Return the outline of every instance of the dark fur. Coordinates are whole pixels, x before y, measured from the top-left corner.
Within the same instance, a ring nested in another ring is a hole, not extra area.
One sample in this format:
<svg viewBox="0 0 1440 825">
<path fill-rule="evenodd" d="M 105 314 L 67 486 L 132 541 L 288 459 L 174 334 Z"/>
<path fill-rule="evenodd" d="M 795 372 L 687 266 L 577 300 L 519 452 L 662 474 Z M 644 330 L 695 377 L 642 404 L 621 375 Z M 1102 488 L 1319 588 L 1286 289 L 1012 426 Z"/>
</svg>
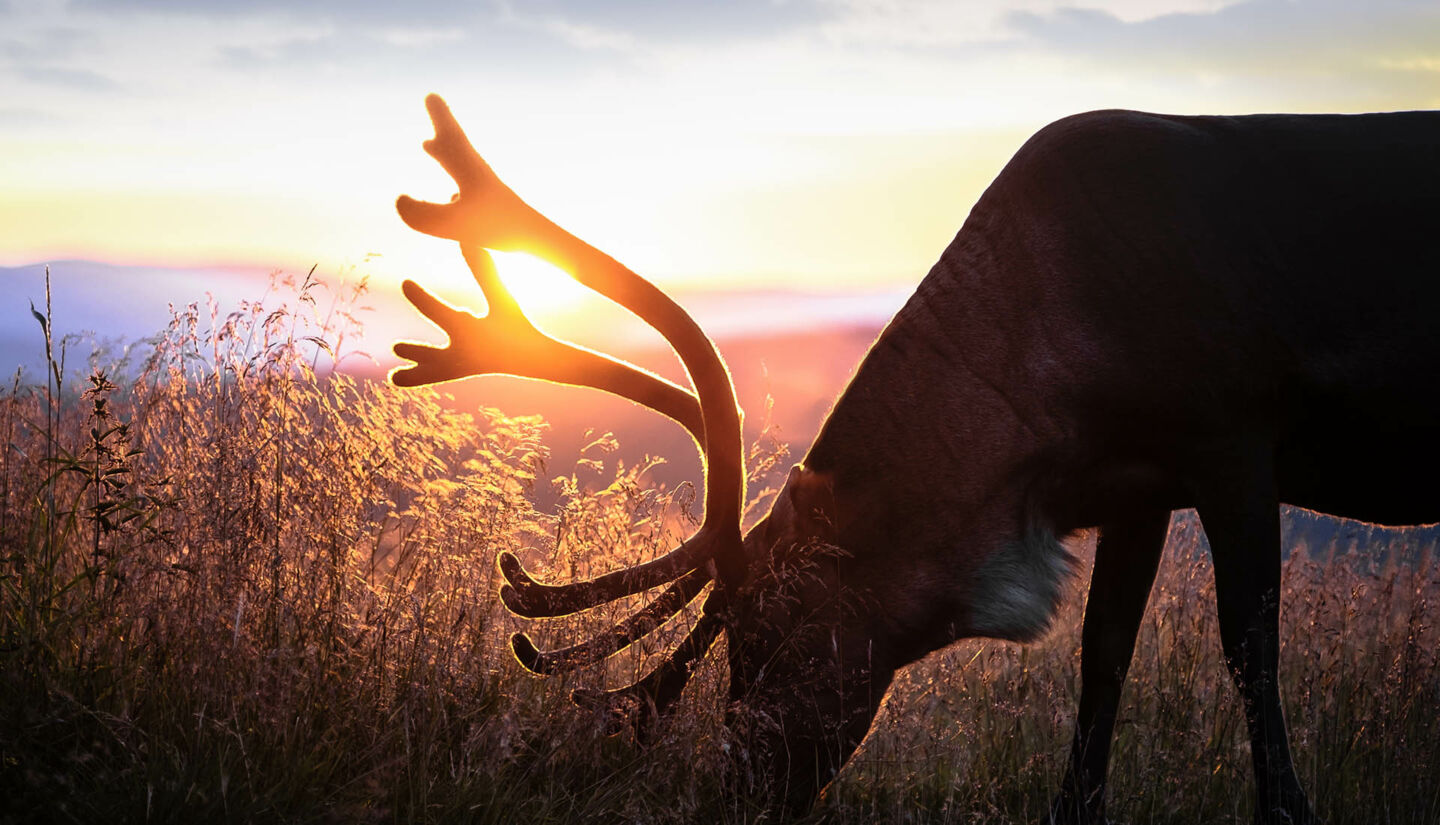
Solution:
<svg viewBox="0 0 1440 825">
<path fill-rule="evenodd" d="M 1046 537 L 1101 527 L 1084 633 L 1083 692 L 1071 764 L 1052 816 L 1059 822 L 1103 820 L 1104 774 L 1119 694 L 1172 509 L 1197 507 L 1214 551 L 1222 640 L 1250 722 L 1262 822 L 1308 822 L 1314 819 L 1293 771 L 1276 686 L 1280 502 L 1372 522 L 1407 524 L 1440 521 L 1440 319 L 1440 113 L 1315 116 L 1177 117 L 1107 110 L 1059 120 L 1029 140 L 987 190 L 950 246 L 871 349 L 770 518 L 747 537 L 746 552 L 757 570 L 825 524 L 825 538 L 845 551 L 795 600 L 764 600 L 759 582 L 737 593 L 731 619 L 733 692 L 766 716 L 772 732 L 753 752 L 785 786 L 777 792 L 795 808 L 804 809 L 859 743 L 896 668 L 968 634 L 1028 639 L 1041 626 L 996 628 L 992 568 L 1050 570 Z M 832 632 L 800 649 L 764 629 L 819 615 L 849 589 L 872 611 L 830 617 Z M 799 678 L 814 666 L 830 678 Z"/>
</svg>

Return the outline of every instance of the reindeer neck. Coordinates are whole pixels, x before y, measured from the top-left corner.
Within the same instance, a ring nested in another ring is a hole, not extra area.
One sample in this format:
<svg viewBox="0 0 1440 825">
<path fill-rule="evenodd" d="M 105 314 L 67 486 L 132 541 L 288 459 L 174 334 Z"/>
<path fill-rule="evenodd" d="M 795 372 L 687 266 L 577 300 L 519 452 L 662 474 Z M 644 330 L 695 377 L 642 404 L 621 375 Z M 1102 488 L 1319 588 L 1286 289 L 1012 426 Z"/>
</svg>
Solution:
<svg viewBox="0 0 1440 825">
<path fill-rule="evenodd" d="M 880 487 L 919 502 L 955 498 L 957 503 L 996 489 L 1003 476 L 1062 438 L 1064 429 L 1037 389 L 1056 377 L 1046 372 L 1063 359 L 1050 352 L 1052 335 L 1035 311 L 1040 282 L 1028 257 L 1000 222 L 979 206 L 907 303 L 883 331 L 834 406 L 805 461 L 810 468 L 833 474 L 837 493 Z"/>
<path fill-rule="evenodd" d="M 1059 574 L 1056 560 L 1064 555 L 1033 509 L 1035 485 L 1046 455 L 1060 442 L 1063 429 L 1027 385 L 1030 364 L 1047 362 L 1044 335 L 1036 336 L 1022 304 L 1002 305 L 976 298 L 997 293 L 984 282 L 998 273 L 983 267 L 986 245 L 962 233 L 876 342 L 833 409 L 805 460 L 807 467 L 831 475 L 835 499 L 837 542 L 853 559 L 854 580 L 872 588 L 898 587 L 901 592 L 877 594 L 883 603 L 913 605 L 915 611 L 897 610 L 884 617 L 891 634 L 916 642 L 910 655 L 920 655 L 969 632 L 1018 639 L 1033 636 L 1047 621 Z M 975 588 L 1000 589 L 1033 568 L 1036 592 L 1028 594 L 1029 581 L 1016 591 L 1033 603 L 987 624 L 969 609 Z"/>
</svg>

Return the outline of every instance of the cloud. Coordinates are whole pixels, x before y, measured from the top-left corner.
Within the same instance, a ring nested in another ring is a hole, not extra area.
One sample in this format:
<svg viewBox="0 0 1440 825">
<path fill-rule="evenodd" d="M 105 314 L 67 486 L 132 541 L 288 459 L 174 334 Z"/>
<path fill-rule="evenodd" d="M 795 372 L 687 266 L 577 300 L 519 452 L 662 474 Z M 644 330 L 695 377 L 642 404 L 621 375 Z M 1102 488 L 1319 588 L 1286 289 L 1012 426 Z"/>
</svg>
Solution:
<svg viewBox="0 0 1440 825">
<path fill-rule="evenodd" d="M 65 120 L 54 112 L 35 107 L 0 107 L 0 128 L 16 130 L 35 127 L 42 127 L 60 124 Z"/>
<path fill-rule="evenodd" d="M 401 25 L 380 29 L 377 35 L 378 39 L 389 45 L 405 48 L 420 48 L 461 41 L 466 35 L 459 27 L 441 26 L 426 27 Z"/>
<path fill-rule="evenodd" d="M 624 53 L 635 51 L 636 39 L 623 30 L 572 21 L 558 16 L 528 16 L 512 15 L 507 18 L 509 23 L 549 33 L 565 43 L 582 50 L 598 50 Z"/>
<path fill-rule="evenodd" d="M 402 23 L 439 19 L 464 20 L 489 13 L 485 5 L 463 0 L 443 0 L 439 2 L 395 3 L 382 0 L 312 0 L 308 3 L 291 0 L 77 0 L 71 6 L 77 10 L 130 15 L 145 13 L 196 18 L 222 19 L 268 15 L 280 12 L 297 19 L 323 19 L 361 23 L 385 22 Z"/>
<path fill-rule="evenodd" d="M 1209 13 L 1178 13 L 1130 23 L 1107 14 L 1073 8 L 1046 13 L 1012 13 L 1006 20 L 1032 48 L 1066 58 L 1080 71 L 1103 72 L 1129 77 L 1148 77 L 1196 92 L 1196 99 L 1209 99 L 1208 110 L 1352 111 L 1440 107 L 1440 91 L 1428 66 L 1440 59 L 1440 6 L 1428 0 L 1372 0 L 1363 4 L 1343 0 L 1250 0 Z"/>
<path fill-rule="evenodd" d="M 14 63 L 53 60 L 76 56 L 86 44 L 93 42 L 92 35 L 76 26 L 48 26 L 25 32 L 24 38 L 12 37 L 0 39 L 0 54 Z"/>
<path fill-rule="evenodd" d="M 829 4 L 815 0 L 731 0 L 721 3 L 705 0 L 530 0 L 522 3 L 507 3 L 504 8 L 515 17 L 564 21 L 573 26 L 622 34 L 637 41 L 705 41 L 767 38 L 820 24 L 835 12 Z"/>
<path fill-rule="evenodd" d="M 817 24 L 833 13 L 833 6 L 824 0 L 685 0 L 495 0 L 487 3 L 447 0 L 403 4 L 378 0 L 315 0 L 301 4 L 288 0 L 76 0 L 72 7 L 78 11 L 131 16 L 141 14 L 211 20 L 280 15 L 298 21 L 323 22 L 346 31 L 382 31 L 390 43 L 405 45 L 454 37 L 456 32 L 479 33 L 489 25 L 508 24 L 544 31 L 563 43 L 582 49 L 602 48 L 617 49 L 679 41 L 702 42 L 767 37 Z"/>
<path fill-rule="evenodd" d="M 103 74 L 86 69 L 79 69 L 56 66 L 35 66 L 22 64 L 12 67 L 12 72 L 23 79 L 35 84 L 91 92 L 110 92 L 121 88 L 117 82 Z"/>
<path fill-rule="evenodd" d="M 223 65 L 250 67 L 266 64 L 313 62 L 317 52 L 333 59 L 351 55 L 357 60 L 375 60 L 370 48 L 414 49 L 455 42 L 492 30 L 499 11 L 489 4 L 453 0 L 408 4 L 330 0 L 300 3 L 284 0 L 74 0 L 68 15 L 95 28 L 110 20 L 133 29 L 187 29 L 191 38 L 215 43 Z M 257 29 L 274 34 L 258 42 L 233 43 L 235 31 L 253 32 Z"/>
<path fill-rule="evenodd" d="M 1064 8 L 1049 13 L 1015 12 L 1007 15 L 1006 22 L 1030 42 L 1067 55 L 1135 70 L 1192 71 L 1223 75 L 1326 75 L 1344 79 L 1357 73 L 1371 74 L 1388 62 L 1440 57 L 1440 7 L 1429 0 L 1373 0 L 1361 4 L 1346 0 L 1250 0 L 1209 13 L 1177 13 L 1129 23 L 1109 13 L 1081 8 Z"/>
<path fill-rule="evenodd" d="M 291 67 L 310 66 L 327 61 L 333 51 L 346 48 L 346 40 L 331 27 L 318 23 L 305 30 L 292 30 L 274 29 L 269 37 L 256 37 L 213 43 L 217 65 L 226 69 L 250 70 L 268 67 Z"/>
<path fill-rule="evenodd" d="M 968 51 L 979 45 L 1014 41 L 1016 32 L 1006 24 L 1007 16 L 1016 12 L 1035 15 L 1049 13 L 1063 7 L 1078 4 L 1061 0 L 909 0 L 821 0 L 833 13 L 820 25 L 823 36 L 834 42 L 855 46 L 866 46 L 896 49 L 920 49 L 940 47 L 962 48 Z M 1126 21 L 1147 19 L 1176 12 L 1212 11 L 1237 0 L 1080 0 L 1085 8 Z"/>
</svg>

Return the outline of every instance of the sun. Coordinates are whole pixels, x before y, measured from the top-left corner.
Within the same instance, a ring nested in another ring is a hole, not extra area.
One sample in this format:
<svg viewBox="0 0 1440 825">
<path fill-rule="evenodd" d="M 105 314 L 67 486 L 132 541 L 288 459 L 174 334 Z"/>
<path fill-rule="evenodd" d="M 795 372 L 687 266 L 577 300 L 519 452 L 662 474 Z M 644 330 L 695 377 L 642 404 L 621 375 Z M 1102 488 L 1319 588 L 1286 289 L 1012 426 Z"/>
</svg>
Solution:
<svg viewBox="0 0 1440 825">
<path fill-rule="evenodd" d="M 529 254 L 492 251 L 491 255 L 498 275 L 530 322 L 547 334 L 569 340 L 588 339 L 615 326 L 606 322 L 607 301 L 579 284 L 564 271 Z M 369 273 L 395 284 L 397 293 L 401 280 L 413 280 L 432 294 L 454 307 L 483 318 L 489 311 L 480 288 L 454 245 L 419 243 L 397 243 L 396 247 L 369 261 Z M 397 314 L 393 319 L 398 337 L 426 340 L 420 317 L 400 296 L 395 295 Z"/>
<path fill-rule="evenodd" d="M 562 270 L 527 253 L 490 251 L 501 280 L 515 298 L 524 313 L 534 321 L 554 321 L 583 311 L 595 301 L 593 293 L 581 286 Z M 453 247 L 442 251 L 429 245 L 393 250 L 378 267 L 396 279 L 412 278 L 444 299 L 477 315 L 486 312 L 480 289 Z"/>
<path fill-rule="evenodd" d="M 500 278 L 513 295 L 523 311 L 533 318 L 555 317 L 575 311 L 593 295 L 589 290 L 581 286 L 562 270 L 527 253 L 512 253 L 491 251 Z"/>
</svg>

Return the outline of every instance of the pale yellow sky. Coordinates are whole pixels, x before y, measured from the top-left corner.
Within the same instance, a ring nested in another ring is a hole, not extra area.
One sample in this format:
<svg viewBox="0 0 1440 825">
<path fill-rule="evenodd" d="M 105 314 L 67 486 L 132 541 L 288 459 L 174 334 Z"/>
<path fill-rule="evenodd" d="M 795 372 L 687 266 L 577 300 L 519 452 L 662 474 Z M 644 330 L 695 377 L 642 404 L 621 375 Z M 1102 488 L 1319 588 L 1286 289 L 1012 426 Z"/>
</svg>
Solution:
<svg viewBox="0 0 1440 825">
<path fill-rule="evenodd" d="M 1058 116 L 1094 108 L 1123 107 L 1175 112 L 1352 111 L 1440 107 L 1440 5 L 1430 2 L 1311 0 L 1105 0 L 955 3 L 936 0 L 750 0 L 732 3 L 551 0 L 480 3 L 231 2 L 227 0 L 11 0 L 0 11 L 0 266 L 76 257 L 123 263 L 251 265 L 290 268 L 362 266 L 380 276 L 462 284 L 464 267 L 449 245 L 410 233 L 392 212 L 397 193 L 444 200 L 451 184 L 418 146 L 429 133 L 421 98 L 432 90 L 445 95 L 481 152 L 518 192 L 571 230 L 660 282 L 786 285 L 817 291 L 917 282 L 958 228 L 978 194 L 1029 133 Z M 545 285 L 536 301 L 564 291 Z"/>
</svg>

